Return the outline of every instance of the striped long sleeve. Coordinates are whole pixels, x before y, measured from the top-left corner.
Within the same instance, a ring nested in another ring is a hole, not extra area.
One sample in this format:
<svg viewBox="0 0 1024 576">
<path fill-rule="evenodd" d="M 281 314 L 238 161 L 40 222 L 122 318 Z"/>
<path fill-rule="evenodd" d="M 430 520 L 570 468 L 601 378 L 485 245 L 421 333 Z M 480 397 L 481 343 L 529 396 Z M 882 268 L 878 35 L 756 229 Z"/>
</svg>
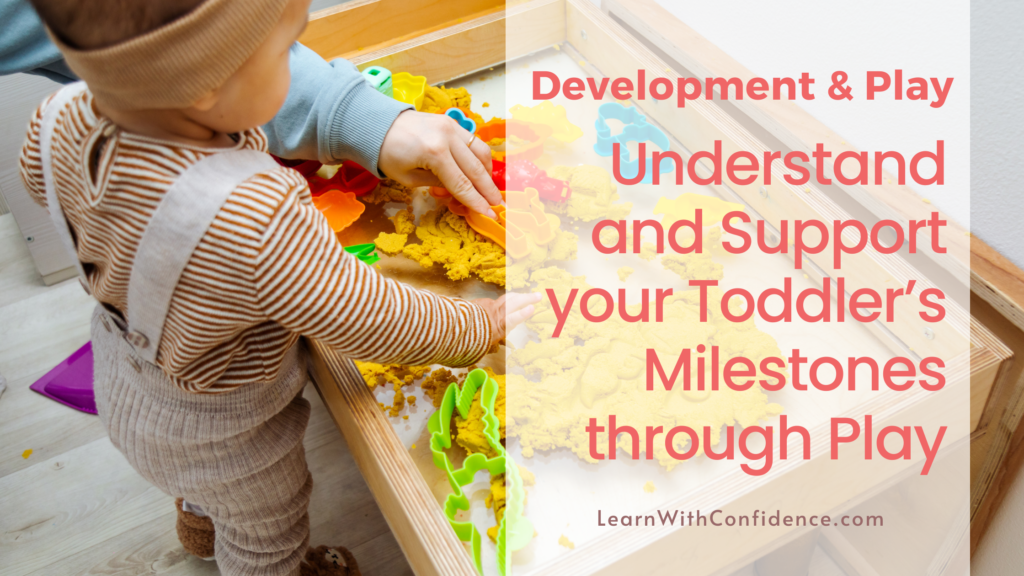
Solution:
<svg viewBox="0 0 1024 576">
<path fill-rule="evenodd" d="M 269 318 L 295 332 L 315 337 L 351 357 L 389 363 L 418 364 L 440 363 L 452 366 L 465 366 L 479 360 L 489 347 L 489 320 L 480 306 L 461 300 L 447 298 L 388 279 L 343 250 L 324 218 L 311 204 L 300 202 L 297 194 L 291 196 L 280 206 L 264 236 L 255 279 L 261 307 Z"/>
<path fill-rule="evenodd" d="M 296 171 L 280 168 L 258 174 L 238 186 L 217 215 L 186 266 L 174 291 L 156 361 L 179 387 L 194 392 L 224 392 L 246 383 L 277 378 L 286 352 L 303 335 L 319 339 L 341 352 L 358 359 L 415 364 L 438 363 L 456 366 L 472 364 L 486 353 L 490 336 L 489 319 L 481 307 L 462 300 L 446 298 L 387 279 L 345 252 L 312 201 L 306 181 Z M 141 236 L 168 187 L 192 164 L 220 150 L 164 141 L 116 130 L 108 140 L 99 135 L 110 133 L 110 121 L 97 115 L 88 90 L 64 111 L 55 128 L 52 153 L 56 191 L 76 238 L 78 258 L 85 264 L 91 291 L 98 300 L 126 314 L 128 281 Z M 46 206 L 39 149 L 40 120 L 45 101 L 33 117 L 20 159 L 21 177 L 34 200 Z M 266 152 L 267 140 L 260 128 L 239 134 L 237 147 Z"/>
</svg>

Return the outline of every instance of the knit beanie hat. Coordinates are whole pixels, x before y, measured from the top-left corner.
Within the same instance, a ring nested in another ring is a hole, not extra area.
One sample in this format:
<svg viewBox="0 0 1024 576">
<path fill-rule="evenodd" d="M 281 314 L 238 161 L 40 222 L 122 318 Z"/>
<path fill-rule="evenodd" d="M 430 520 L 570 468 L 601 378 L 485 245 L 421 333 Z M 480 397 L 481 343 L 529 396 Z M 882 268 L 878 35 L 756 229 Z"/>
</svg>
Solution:
<svg viewBox="0 0 1024 576">
<path fill-rule="evenodd" d="M 50 37 L 63 54 L 69 67 L 86 82 L 90 90 L 100 101 L 119 108 L 134 110 L 176 108 L 187 108 L 206 94 L 224 84 L 261 45 L 280 19 L 288 0 L 207 0 L 188 14 L 154 30 L 111 46 L 89 50 L 79 50 L 66 45 L 50 31 Z"/>
</svg>

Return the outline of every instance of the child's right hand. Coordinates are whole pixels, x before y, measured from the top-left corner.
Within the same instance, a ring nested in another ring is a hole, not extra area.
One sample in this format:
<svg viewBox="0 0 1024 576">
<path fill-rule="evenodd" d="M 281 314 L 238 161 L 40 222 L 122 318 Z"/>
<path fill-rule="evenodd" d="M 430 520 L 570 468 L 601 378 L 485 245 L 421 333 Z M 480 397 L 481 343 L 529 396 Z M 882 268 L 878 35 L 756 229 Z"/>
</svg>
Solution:
<svg viewBox="0 0 1024 576">
<path fill-rule="evenodd" d="M 543 297 L 538 293 L 508 293 L 496 299 L 478 299 L 473 302 L 483 308 L 490 318 L 491 330 L 491 346 L 504 339 L 508 332 L 533 315 L 534 309 L 534 304 L 540 301 Z"/>
</svg>

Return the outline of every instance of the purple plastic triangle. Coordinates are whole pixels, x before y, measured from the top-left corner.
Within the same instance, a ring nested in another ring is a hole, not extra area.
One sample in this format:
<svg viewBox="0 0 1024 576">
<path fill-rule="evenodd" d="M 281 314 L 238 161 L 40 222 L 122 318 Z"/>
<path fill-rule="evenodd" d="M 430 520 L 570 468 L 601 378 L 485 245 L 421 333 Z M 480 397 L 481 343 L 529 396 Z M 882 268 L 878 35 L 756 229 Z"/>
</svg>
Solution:
<svg viewBox="0 0 1024 576">
<path fill-rule="evenodd" d="M 92 414 L 97 414 L 93 386 L 93 358 L 91 342 L 87 343 L 33 384 L 30 389 L 60 403 L 77 410 Z"/>
</svg>

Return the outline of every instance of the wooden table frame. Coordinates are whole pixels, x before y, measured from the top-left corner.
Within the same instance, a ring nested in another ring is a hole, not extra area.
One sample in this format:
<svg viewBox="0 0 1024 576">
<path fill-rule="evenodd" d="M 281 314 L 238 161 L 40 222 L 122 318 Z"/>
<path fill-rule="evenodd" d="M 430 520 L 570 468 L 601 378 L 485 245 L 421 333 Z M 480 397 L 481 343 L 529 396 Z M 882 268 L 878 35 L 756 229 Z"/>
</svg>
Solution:
<svg viewBox="0 0 1024 576">
<path fill-rule="evenodd" d="M 651 0 L 605 0 L 605 15 L 586 0 L 536 0 L 508 5 L 490 0 L 447 2 L 440 0 L 359 0 L 314 14 L 301 41 L 325 58 L 345 57 L 361 68 L 376 65 L 426 76 L 433 83 L 445 82 L 555 44 L 588 63 L 587 71 L 596 76 L 631 76 L 641 67 L 651 76 L 705 71 L 735 65 L 720 53 L 698 52 L 698 56 L 675 44 L 679 36 L 660 26 L 682 25 L 674 18 L 664 18 Z M 401 546 L 417 574 L 475 574 L 467 552 L 449 528 L 438 504 L 353 364 L 319 343 L 312 343 L 311 371 L 321 395 L 343 434 Z M 964 305 L 951 304 L 945 323 L 924 327 L 912 305 L 902 308 L 896 324 L 868 326 L 880 340 L 898 354 L 945 355 L 954 350 L 971 349 L 949 362 L 951 373 L 960 374 L 964 386 L 969 385 L 972 402 L 971 429 L 981 434 L 1003 414 L 984 410 L 989 397 L 1006 391 L 1005 375 L 1012 353 L 985 327 L 972 321 Z M 711 140 L 722 140 L 725 155 L 741 149 L 758 153 L 768 148 L 764 132 L 749 122 L 753 118 L 788 149 L 804 149 L 820 128 L 804 124 L 802 131 L 789 131 L 780 119 L 743 103 L 735 114 L 718 102 L 692 101 L 683 109 L 650 101 L 636 103 L 673 138 L 673 147 L 687 157 L 687 150 L 710 149 Z M 853 205 L 831 191 L 812 186 L 806 191 L 790 186 L 777 177 L 772 185 L 715 187 L 723 197 L 741 201 L 772 226 L 782 218 L 829 219 L 852 217 L 850 208 L 860 206 L 875 218 L 909 213 L 909 204 L 888 205 L 893 192 L 846 187 L 841 190 Z M 932 284 L 918 269 L 935 265 L 960 278 L 966 278 L 967 243 L 952 236 L 950 255 L 929 261 L 866 253 L 850 256 L 841 274 L 847 278 L 848 290 L 916 279 L 922 285 Z M 629 537 L 591 547 L 589 555 L 573 554 L 542 573 L 613 573 L 640 568 L 630 554 L 642 544 Z M 737 567 L 800 535 L 794 531 L 782 538 L 770 538 L 738 552 Z M 814 258 L 809 274 L 837 276 L 824 258 Z M 922 395 L 911 408 L 929 420 L 927 399 Z M 878 403 L 880 412 L 908 405 L 905 399 Z M 630 33 L 623 25 L 642 32 L 643 41 Z M 650 565 L 651 574 L 666 567 Z M 717 63 L 709 69 L 703 57 Z M 828 535 L 836 548 L 844 545 Z"/>
</svg>

